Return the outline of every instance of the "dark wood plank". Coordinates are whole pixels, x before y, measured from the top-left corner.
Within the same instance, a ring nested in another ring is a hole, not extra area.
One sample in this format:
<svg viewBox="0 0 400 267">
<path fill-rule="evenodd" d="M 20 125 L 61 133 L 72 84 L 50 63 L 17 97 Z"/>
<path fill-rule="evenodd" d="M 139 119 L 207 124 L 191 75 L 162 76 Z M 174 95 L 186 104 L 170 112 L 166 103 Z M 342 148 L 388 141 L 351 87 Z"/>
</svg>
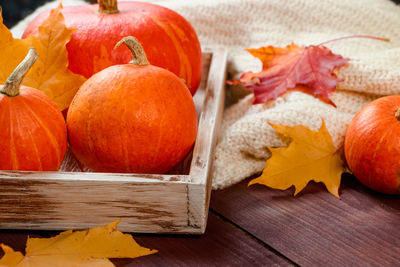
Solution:
<svg viewBox="0 0 400 267">
<path fill-rule="evenodd" d="M 222 215 L 275 249 L 299 265 L 338 266 L 359 265 L 388 266 L 400 265 L 400 196 L 387 196 L 379 194 L 365 188 L 350 175 L 344 175 L 340 192 L 341 199 L 337 199 L 326 191 L 322 184 L 310 183 L 304 192 L 295 197 L 292 196 L 293 190 L 280 191 L 257 185 L 247 187 L 248 180 L 227 189 L 213 192 L 211 202 L 211 209 Z"/>
<path fill-rule="evenodd" d="M 205 234 L 200 236 L 177 235 L 145 235 L 133 234 L 135 240 L 142 246 L 159 250 L 156 254 L 134 259 L 114 259 L 112 260 L 116 266 L 243 266 L 247 265 L 252 266 L 291 266 L 292 264 L 285 259 L 275 254 L 262 244 L 252 238 L 245 233 L 229 224 L 211 213 L 209 217 L 207 230 Z M 0 243 L 4 243 L 11 246 L 16 250 L 23 252 L 25 247 L 27 236 L 41 237 L 49 237 L 58 234 L 58 232 L 52 231 L 10 231 L 2 230 L 0 233 Z M 4 254 L 0 251 L 0 257 Z"/>
<path fill-rule="evenodd" d="M 290 262 L 273 253 L 266 247 L 236 228 L 211 213 L 209 215 L 207 230 L 204 235 L 198 236 L 135 236 L 135 240 L 143 246 L 160 250 L 156 254 L 132 260 L 114 261 L 124 266 L 275 266 L 291 266 Z"/>
</svg>

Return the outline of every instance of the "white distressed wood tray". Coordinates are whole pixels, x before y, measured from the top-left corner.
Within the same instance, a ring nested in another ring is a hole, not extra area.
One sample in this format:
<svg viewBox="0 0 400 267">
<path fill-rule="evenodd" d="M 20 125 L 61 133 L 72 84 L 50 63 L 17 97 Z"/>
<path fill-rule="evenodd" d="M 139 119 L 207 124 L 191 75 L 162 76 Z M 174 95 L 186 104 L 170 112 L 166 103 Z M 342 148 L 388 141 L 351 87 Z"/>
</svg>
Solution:
<svg viewBox="0 0 400 267">
<path fill-rule="evenodd" d="M 198 133 L 195 145 L 189 156 L 168 174 L 163 175 L 145 174 L 122 174 L 82 172 L 71 155 L 67 154 L 59 172 L 36 172 L 0 171 L 0 229 L 26 229 L 49 230 L 79 229 L 100 226 L 121 218 L 118 229 L 127 232 L 158 233 L 184 233 L 199 234 L 204 233 L 207 219 L 211 187 L 211 175 L 214 150 L 223 110 L 225 96 L 226 60 L 227 54 L 224 49 L 214 51 L 206 50 L 203 54 L 203 77 L 200 87 L 194 97 L 199 119 Z"/>
</svg>

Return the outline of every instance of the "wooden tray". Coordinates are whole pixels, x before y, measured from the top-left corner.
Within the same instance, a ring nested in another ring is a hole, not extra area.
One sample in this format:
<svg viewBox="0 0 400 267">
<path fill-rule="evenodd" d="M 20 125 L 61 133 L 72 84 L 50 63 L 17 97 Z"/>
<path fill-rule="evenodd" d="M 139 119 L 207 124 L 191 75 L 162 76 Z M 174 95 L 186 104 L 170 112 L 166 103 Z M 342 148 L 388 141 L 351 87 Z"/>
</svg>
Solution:
<svg viewBox="0 0 400 267">
<path fill-rule="evenodd" d="M 226 61 L 227 54 L 224 49 L 214 51 L 206 50 L 203 54 L 203 77 L 200 87 L 194 97 L 199 119 L 198 135 L 192 152 L 177 166 L 169 173 L 164 175 L 144 174 L 126 174 L 82 172 L 71 155 L 67 154 L 59 172 L 36 172 L 0 171 L 0 229 L 23 229 L 58 230 L 90 228 L 106 224 L 120 218 L 123 218 L 117 229 L 127 232 L 160 233 L 183 233 L 200 234 L 205 232 L 209 205 L 213 156 L 218 130 L 222 115 L 225 95 Z"/>
</svg>

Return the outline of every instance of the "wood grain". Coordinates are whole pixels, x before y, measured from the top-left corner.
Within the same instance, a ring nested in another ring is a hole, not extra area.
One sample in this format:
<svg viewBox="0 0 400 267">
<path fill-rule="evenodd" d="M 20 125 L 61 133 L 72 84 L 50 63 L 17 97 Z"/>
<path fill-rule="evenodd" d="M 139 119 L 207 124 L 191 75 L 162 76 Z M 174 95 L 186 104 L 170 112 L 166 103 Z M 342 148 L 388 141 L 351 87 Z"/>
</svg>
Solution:
<svg viewBox="0 0 400 267">
<path fill-rule="evenodd" d="M 383 196 L 366 189 L 361 185 L 350 175 L 344 175 L 339 199 L 329 194 L 321 184 L 311 183 L 305 190 L 296 197 L 292 197 L 293 190 L 279 191 L 259 185 L 247 187 L 248 180 L 225 190 L 213 192 L 211 203 L 212 209 L 247 231 L 298 264 L 308 266 L 395 266 L 400 264 L 400 230 L 398 226 L 400 221 L 399 196 Z M 387 203 L 392 203 L 389 207 Z"/>
<path fill-rule="evenodd" d="M 119 226 L 122 231 L 152 233 L 204 233 L 206 225 L 211 184 L 210 176 L 217 133 L 223 112 L 226 64 L 226 50 L 220 49 L 216 51 L 203 52 L 203 79 L 194 99 L 199 118 L 198 136 L 192 152 L 168 174 L 119 174 L 90 172 L 82 168 L 72 154 L 67 154 L 60 172 L 34 172 L 0 171 L 0 229 L 19 229 L 56 230 L 88 228 L 106 224 L 119 218 L 123 219 Z"/>
<path fill-rule="evenodd" d="M 267 248 L 241 231 L 211 213 L 209 219 L 209 226 L 205 234 L 200 236 L 174 235 L 146 235 L 132 234 L 136 241 L 142 246 L 159 250 L 158 253 L 151 255 L 134 259 L 111 259 L 117 267 L 122 266 L 243 266 L 247 265 L 252 266 L 291 266 L 290 262 L 283 258 L 275 254 Z M 10 246 L 16 250 L 22 252 L 25 250 L 25 245 L 28 235 L 31 237 L 51 237 L 56 235 L 60 232 L 50 231 L 7 231 L 2 230 L 0 233 L 0 242 Z M 3 254 L 0 248 L 0 259 Z"/>
<path fill-rule="evenodd" d="M 203 196 L 200 200 L 194 197 L 188 199 L 191 209 L 193 218 L 189 217 L 191 224 L 195 224 L 191 221 L 196 221 L 197 225 L 201 226 L 203 233 L 205 230 L 209 206 L 210 195 L 212 182 L 211 179 L 212 166 L 214 158 L 214 150 L 216 145 L 219 128 L 221 123 L 224 106 L 225 94 L 225 90 L 212 90 L 211 85 L 220 88 L 224 88 L 226 80 L 226 70 L 227 52 L 222 49 L 214 51 L 212 60 L 219 63 L 217 64 L 206 64 L 210 66 L 208 73 L 208 78 L 205 91 L 206 97 L 204 98 L 202 110 L 206 110 L 209 112 L 201 112 L 199 120 L 199 129 L 206 129 L 207 134 L 198 133 L 193 153 L 193 158 L 191 162 L 189 177 L 192 178 L 192 183 L 201 184 L 205 183 L 205 187 L 201 188 L 203 192 L 196 192 L 189 194 L 192 196 Z M 198 217 L 201 221 L 194 219 Z M 220 64 L 222 62 L 226 64 Z"/>
<path fill-rule="evenodd" d="M 225 222 L 213 214 L 210 214 L 207 230 L 203 236 L 135 236 L 135 240 L 143 246 L 158 249 L 158 253 L 148 256 L 131 260 L 112 260 L 118 266 L 292 266 L 287 260 L 275 254 L 267 248 L 243 232 L 235 228 L 231 225 Z"/>
<path fill-rule="evenodd" d="M 149 184 L 125 181 L 87 181 L 83 180 L 63 181 L 48 179 L 19 179 L 7 180 L 1 179 L 0 184 L 0 212 L 1 216 L 0 227 L 5 228 L 23 229 L 29 224 L 30 229 L 51 229 L 89 228 L 105 224 L 119 218 L 123 219 L 119 228 L 129 230 L 140 229 L 144 232 L 174 232 L 185 231 L 190 232 L 192 227 L 188 225 L 188 185 L 183 183 L 161 182 Z M 194 187 L 202 187 L 199 185 L 190 185 Z"/>
</svg>

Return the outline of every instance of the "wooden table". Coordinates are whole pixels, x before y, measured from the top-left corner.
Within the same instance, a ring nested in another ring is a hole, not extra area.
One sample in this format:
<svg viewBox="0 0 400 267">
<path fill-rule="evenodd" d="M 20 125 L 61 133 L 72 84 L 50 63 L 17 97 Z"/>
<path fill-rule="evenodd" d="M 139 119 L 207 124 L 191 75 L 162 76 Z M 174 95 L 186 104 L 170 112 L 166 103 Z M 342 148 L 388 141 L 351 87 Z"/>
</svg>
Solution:
<svg viewBox="0 0 400 267">
<path fill-rule="evenodd" d="M 329 194 L 322 184 L 312 183 L 297 196 L 293 198 L 291 189 L 284 191 L 275 190 L 259 185 L 247 187 L 248 180 L 224 190 L 212 192 L 207 231 L 203 236 L 149 235 L 133 234 L 137 242 L 143 246 L 160 250 L 157 254 L 135 259 L 120 259 L 112 261 L 118 266 L 267 266 L 275 265 L 286 266 L 400 266 L 400 196 L 388 196 L 376 193 L 364 187 L 352 175 L 343 175 L 339 199 Z M 27 236 L 38 237 L 50 237 L 59 232 L 0 230 L 0 242 L 11 246 L 23 252 Z"/>
</svg>

